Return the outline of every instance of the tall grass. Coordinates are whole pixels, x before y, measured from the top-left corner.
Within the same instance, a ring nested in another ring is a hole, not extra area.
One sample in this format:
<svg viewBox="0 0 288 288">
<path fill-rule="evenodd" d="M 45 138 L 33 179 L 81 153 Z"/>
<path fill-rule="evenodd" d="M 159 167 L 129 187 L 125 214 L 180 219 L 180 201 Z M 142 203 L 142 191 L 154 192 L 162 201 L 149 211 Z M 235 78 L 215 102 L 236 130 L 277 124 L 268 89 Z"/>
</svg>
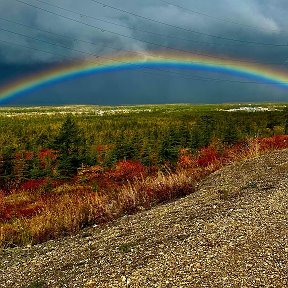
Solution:
<svg viewBox="0 0 288 288">
<path fill-rule="evenodd" d="M 30 218 L 19 218 L 9 221 L 1 226 L 0 242 L 2 246 L 8 246 L 29 244 L 33 244 L 56 238 L 62 236 L 74 234 L 83 228 L 90 225 L 103 223 L 116 218 L 126 213 L 132 213 L 140 209 L 145 209 L 149 208 L 153 205 L 179 197 L 190 193 L 194 191 L 194 183 L 193 178 L 183 171 L 177 173 L 165 175 L 162 173 L 155 177 L 139 178 L 130 183 L 120 186 L 118 191 L 108 194 L 102 192 L 94 192 L 87 187 L 82 187 L 82 190 L 69 188 L 67 193 L 65 192 L 57 196 L 53 196 L 46 200 L 40 213 L 37 214 Z"/>
<path fill-rule="evenodd" d="M 275 137 L 254 139 L 226 147 L 213 143 L 209 147 L 205 147 L 195 154 L 190 153 L 189 150 L 182 150 L 175 171 L 154 173 L 149 175 L 144 167 L 139 163 L 134 163 L 130 161 L 122 161 L 116 165 L 115 170 L 99 173 L 99 168 L 85 179 L 82 175 L 77 176 L 73 183 L 65 183 L 51 188 L 50 193 L 42 189 L 33 182 L 23 186 L 8 196 L 0 192 L 0 246 L 5 247 L 19 245 L 33 244 L 63 236 L 74 234 L 86 226 L 104 223 L 128 213 L 134 213 L 139 210 L 148 209 L 153 206 L 194 192 L 196 183 L 207 175 L 223 166 L 239 160 L 254 157 L 271 150 L 288 148 L 288 136 L 273 136 Z M 97 182 L 97 189 L 95 189 L 95 178 Z"/>
</svg>

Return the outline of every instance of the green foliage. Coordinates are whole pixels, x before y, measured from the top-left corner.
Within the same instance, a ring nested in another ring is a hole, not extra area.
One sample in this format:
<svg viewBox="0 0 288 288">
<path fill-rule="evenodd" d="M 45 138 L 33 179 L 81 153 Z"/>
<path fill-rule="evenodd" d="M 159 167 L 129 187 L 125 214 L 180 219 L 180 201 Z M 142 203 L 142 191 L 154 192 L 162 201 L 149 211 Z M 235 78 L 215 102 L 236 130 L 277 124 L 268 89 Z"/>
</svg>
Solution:
<svg viewBox="0 0 288 288">
<path fill-rule="evenodd" d="M 159 153 L 159 162 L 160 164 L 164 164 L 165 162 L 169 162 L 173 164 L 175 164 L 177 161 L 178 160 L 179 148 L 177 140 L 172 137 L 176 135 L 169 135 L 168 137 L 163 139 L 160 146 Z"/>
<path fill-rule="evenodd" d="M 211 115 L 204 115 L 200 117 L 197 124 L 197 125 L 200 132 L 200 144 L 199 142 L 200 147 L 204 147 L 209 145 L 211 141 L 215 131 L 215 125 L 216 127 L 215 118 Z"/>
<path fill-rule="evenodd" d="M 131 252 L 137 247 L 137 243 L 133 242 L 126 242 L 128 243 L 124 243 L 119 246 L 119 250 L 123 253 L 127 253 Z"/>
<path fill-rule="evenodd" d="M 47 287 L 46 282 L 41 280 L 38 280 L 34 281 L 27 286 L 27 288 L 43 288 Z"/>
<path fill-rule="evenodd" d="M 284 125 L 284 131 L 285 135 L 288 135 L 288 109 L 287 106 L 284 110 L 284 122 L 285 120 Z"/>
<path fill-rule="evenodd" d="M 59 161 L 58 168 L 62 176 L 70 176 L 74 174 L 80 166 L 86 159 L 86 141 L 83 132 L 77 125 L 74 119 L 69 115 L 65 120 L 60 129 L 56 137 L 52 146 L 58 153 Z"/>
<path fill-rule="evenodd" d="M 225 130 L 224 129 L 223 142 L 225 144 L 231 145 L 236 143 L 239 139 L 239 137 L 237 129 L 236 124 L 229 122 Z"/>
<path fill-rule="evenodd" d="M 135 107 L 119 108 L 128 110 L 130 113 L 108 113 L 101 116 L 95 114 L 95 107 L 91 108 L 92 113 L 75 116 L 64 117 L 57 112 L 60 108 L 35 108 L 30 110 L 34 112 L 45 110 L 50 113 L 54 110 L 56 115 L 26 116 L 26 110 L 14 109 L 15 113 L 21 114 L 25 116 L 10 117 L 0 116 L 0 173 L 1 181 L 28 179 L 54 176 L 65 177 L 73 176 L 82 164 L 89 166 L 98 165 L 105 167 L 113 167 L 117 161 L 125 159 L 139 161 L 146 166 L 165 165 L 169 163 L 173 166 L 177 162 L 180 148 L 187 148 L 194 152 L 209 145 L 214 138 L 229 145 L 250 137 L 263 137 L 281 133 L 282 130 L 288 135 L 288 109 L 269 112 L 269 111 L 249 113 L 245 112 L 227 112 L 222 109 L 235 107 L 231 105 L 218 106 L 206 105 L 201 106 L 185 105 L 166 105 L 160 106 Z M 39 159 L 39 151 L 48 148 L 54 150 L 57 158 Z M 118 108 L 102 107 L 103 111 L 117 110 Z M 76 108 L 72 107 L 69 111 L 74 112 Z M 105 148 L 98 152 L 100 146 Z M 16 153 L 20 154 L 16 160 Z M 31 157 L 26 156 L 30 153 Z"/>
<path fill-rule="evenodd" d="M 56 138 L 54 142 L 54 148 L 58 150 L 60 154 L 70 155 L 76 152 L 78 152 L 79 148 L 79 145 L 83 142 L 81 138 L 81 132 L 77 125 L 75 121 L 71 116 L 67 116 L 67 117 L 62 125 Z"/>
<path fill-rule="evenodd" d="M 1 163 L 0 169 L 1 173 L 2 176 L 5 177 L 11 176 L 13 172 L 13 161 L 15 153 L 15 148 L 10 146 L 7 146 L 2 148 Z"/>
</svg>

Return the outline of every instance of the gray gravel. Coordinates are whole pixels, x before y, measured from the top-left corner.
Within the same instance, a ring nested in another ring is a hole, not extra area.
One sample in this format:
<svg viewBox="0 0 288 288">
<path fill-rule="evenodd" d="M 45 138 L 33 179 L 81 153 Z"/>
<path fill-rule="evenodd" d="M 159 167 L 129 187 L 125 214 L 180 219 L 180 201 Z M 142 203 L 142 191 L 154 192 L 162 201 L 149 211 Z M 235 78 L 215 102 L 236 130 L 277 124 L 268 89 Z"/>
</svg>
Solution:
<svg viewBox="0 0 288 288">
<path fill-rule="evenodd" d="M 196 192 L 189 196 L 134 215 L 127 216 L 106 225 L 87 229 L 75 236 L 61 239 L 30 247 L 10 249 L 0 252 L 0 287 L 29 287 L 189 287 L 288 287 L 288 196 L 288 150 L 275 152 L 228 166 L 207 177 L 198 187 Z"/>
</svg>

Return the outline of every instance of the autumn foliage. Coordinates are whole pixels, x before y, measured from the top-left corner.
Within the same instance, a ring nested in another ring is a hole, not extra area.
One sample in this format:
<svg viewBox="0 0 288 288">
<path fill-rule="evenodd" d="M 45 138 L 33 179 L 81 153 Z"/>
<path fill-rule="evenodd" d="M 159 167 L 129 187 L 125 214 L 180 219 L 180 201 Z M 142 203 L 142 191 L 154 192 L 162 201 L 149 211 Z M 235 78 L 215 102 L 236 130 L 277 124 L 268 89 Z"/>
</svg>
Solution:
<svg viewBox="0 0 288 288">
<path fill-rule="evenodd" d="M 108 173 L 110 177 L 111 177 L 116 181 L 125 181 L 129 180 L 130 181 L 136 178 L 142 177 L 146 176 L 146 169 L 140 162 L 129 160 L 122 160 L 117 163 L 115 169 L 112 170 Z"/>
<path fill-rule="evenodd" d="M 105 223 L 122 215 L 149 208 L 154 205 L 195 192 L 196 183 L 210 173 L 235 161 L 257 156 L 272 150 L 288 148 L 288 136 L 282 134 L 288 132 L 288 114 L 280 112 L 243 113 L 235 114 L 217 111 L 196 111 L 192 113 L 185 105 L 183 111 L 179 111 L 171 106 L 166 112 L 160 111 L 127 115 L 97 116 L 93 115 L 45 117 L 1 118 L 0 131 L 0 245 L 5 247 L 33 243 L 37 243 L 65 235 L 70 235 L 89 225 Z"/>
<path fill-rule="evenodd" d="M 168 173 L 159 172 L 153 175 L 148 173 L 148 169 L 138 161 L 126 160 L 118 161 L 112 169 L 105 169 L 99 165 L 83 171 L 79 170 L 78 175 L 68 181 L 56 181 L 52 184 L 46 179 L 31 179 L 22 182 L 18 189 L 11 193 L 0 192 L 0 217 L 1 229 L 0 240 L 2 246 L 20 245 L 27 243 L 37 243 L 63 235 L 72 234 L 89 225 L 97 223 L 103 223 L 127 213 L 133 213 L 141 209 L 147 209 L 153 205 L 192 193 L 195 189 L 195 183 L 208 174 L 225 165 L 237 160 L 253 157 L 271 150 L 288 148 L 288 136 L 277 136 L 247 140 L 237 144 L 219 148 L 214 144 L 201 149 L 197 153 L 193 153 L 188 149 L 181 149 L 176 171 Z M 41 151 L 41 158 L 53 157 L 54 153 L 50 151 Z M 50 190 L 44 189 L 49 184 Z"/>
</svg>

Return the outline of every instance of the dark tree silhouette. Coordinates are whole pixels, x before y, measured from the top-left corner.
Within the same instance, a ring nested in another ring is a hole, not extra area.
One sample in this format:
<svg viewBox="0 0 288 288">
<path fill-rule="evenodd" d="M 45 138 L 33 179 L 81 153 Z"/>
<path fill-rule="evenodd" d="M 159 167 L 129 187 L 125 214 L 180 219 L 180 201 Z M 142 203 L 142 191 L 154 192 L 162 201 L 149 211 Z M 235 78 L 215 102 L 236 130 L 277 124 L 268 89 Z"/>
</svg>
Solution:
<svg viewBox="0 0 288 288">
<path fill-rule="evenodd" d="M 58 151 L 58 157 L 59 161 L 58 168 L 62 176 L 69 176 L 73 175 L 85 160 L 87 155 L 86 142 L 85 138 L 81 129 L 77 125 L 74 119 L 69 115 L 64 122 L 54 142 L 53 148 Z"/>
</svg>

